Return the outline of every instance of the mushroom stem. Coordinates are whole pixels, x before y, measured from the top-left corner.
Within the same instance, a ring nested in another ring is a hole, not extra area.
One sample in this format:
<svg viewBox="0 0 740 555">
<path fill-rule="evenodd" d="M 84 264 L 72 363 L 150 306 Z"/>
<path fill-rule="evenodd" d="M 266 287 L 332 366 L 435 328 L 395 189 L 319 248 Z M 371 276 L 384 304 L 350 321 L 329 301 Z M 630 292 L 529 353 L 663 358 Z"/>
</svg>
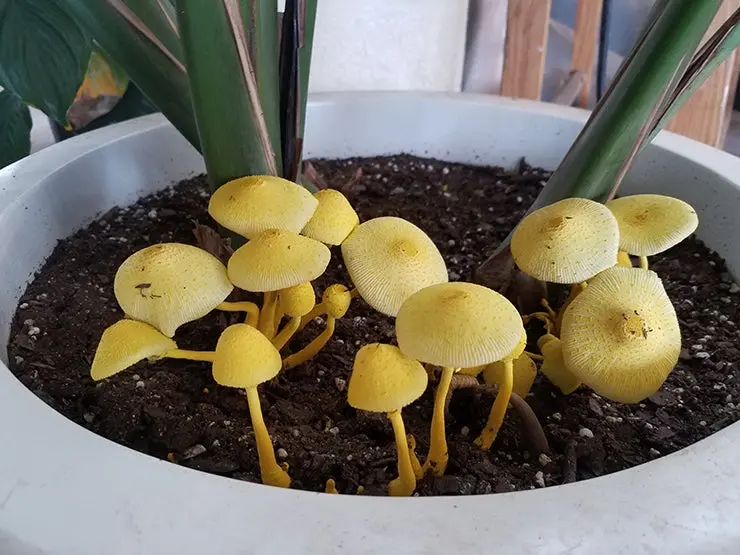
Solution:
<svg viewBox="0 0 740 555">
<path fill-rule="evenodd" d="M 503 361 L 505 365 L 504 370 L 500 378 L 499 386 L 499 390 L 496 396 L 487 422 L 479 437 L 475 440 L 475 444 L 484 450 L 488 450 L 494 442 L 503 422 L 504 418 L 513 388 L 513 360 L 508 358 Z"/>
<path fill-rule="evenodd" d="M 283 328 L 275 337 L 272 342 L 276 349 L 281 350 L 290 340 L 299 328 L 301 321 L 301 317 L 292 317 Z"/>
<path fill-rule="evenodd" d="M 315 307 L 307 314 L 301 318 L 301 322 L 298 331 L 302 330 L 315 318 L 326 314 L 326 308 L 323 302 L 315 305 Z"/>
<path fill-rule="evenodd" d="M 648 261 L 646 256 L 641 255 L 640 257 L 639 255 L 639 266 L 640 268 L 645 270 L 649 269 Z"/>
<path fill-rule="evenodd" d="M 541 305 L 547 312 L 547 316 L 553 320 L 557 319 L 557 315 L 551 307 L 548 300 L 544 297 L 541 301 Z M 540 318 L 541 313 L 534 313 L 533 316 Z"/>
<path fill-rule="evenodd" d="M 557 336 L 559 336 L 564 313 L 568 307 L 572 302 L 587 286 L 587 282 L 583 282 L 572 285 L 569 295 L 564 303 L 559 310 L 555 322 L 554 332 L 549 330 L 548 333 L 552 333 Z"/>
<path fill-rule="evenodd" d="M 533 360 L 539 361 L 543 361 L 544 360 L 544 356 L 524 351 L 523 354 L 528 356 Z"/>
<path fill-rule="evenodd" d="M 258 329 L 269 339 L 272 339 L 274 335 L 274 320 L 277 303 L 277 292 L 273 291 L 269 291 L 264 293 L 263 305 L 260 313 Z"/>
<path fill-rule="evenodd" d="M 196 351 L 188 350 L 174 349 L 164 353 L 161 358 L 181 359 L 197 361 L 213 362 L 215 359 L 215 351 Z"/>
<path fill-rule="evenodd" d="M 359 296 L 359 290 L 358 292 L 357 288 L 352 288 L 349 292 L 351 297 L 354 298 Z"/>
<path fill-rule="evenodd" d="M 326 344 L 333 334 L 335 329 L 335 318 L 329 315 L 327 319 L 325 330 L 310 343 L 306 347 L 283 360 L 283 369 L 288 369 L 293 368 L 313 358 Z"/>
<path fill-rule="evenodd" d="M 386 413 L 392 424 L 397 448 L 397 465 L 399 476 L 389 483 L 389 494 L 392 496 L 410 496 L 413 492 L 416 486 L 416 478 L 410 457 L 404 425 L 401 414 L 401 409 Z"/>
<path fill-rule="evenodd" d="M 243 302 L 223 302 L 216 307 L 217 310 L 232 312 L 247 312 L 247 317 L 245 323 L 253 327 L 256 327 L 259 320 L 260 312 L 259 308 L 254 302 L 241 301 Z"/>
<path fill-rule="evenodd" d="M 416 442 L 415 437 L 411 434 L 407 434 L 407 443 L 411 465 L 413 469 L 415 478 L 420 481 L 423 477 L 422 466 L 415 452 L 416 446 Z"/>
<path fill-rule="evenodd" d="M 422 469 L 422 474 L 426 474 L 430 467 L 434 476 L 443 476 L 448 462 L 448 453 L 445 430 L 445 403 L 450 386 L 451 381 L 456 369 L 451 367 L 444 367 L 436 390 L 430 436 L 430 445 L 427 458 Z"/>
<path fill-rule="evenodd" d="M 261 476 L 263 484 L 286 488 L 290 486 L 291 482 L 290 476 L 277 463 L 273 446 L 267 429 L 263 419 L 257 387 L 251 387 L 246 389 L 248 405 L 257 447 Z"/>
</svg>

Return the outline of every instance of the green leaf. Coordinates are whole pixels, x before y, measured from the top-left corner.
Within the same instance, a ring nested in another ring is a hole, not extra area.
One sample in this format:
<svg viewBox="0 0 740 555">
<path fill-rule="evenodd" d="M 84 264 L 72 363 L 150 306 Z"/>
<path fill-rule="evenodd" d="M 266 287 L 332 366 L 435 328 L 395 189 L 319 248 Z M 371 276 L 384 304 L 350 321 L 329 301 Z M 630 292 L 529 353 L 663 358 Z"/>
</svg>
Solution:
<svg viewBox="0 0 740 555">
<path fill-rule="evenodd" d="M 19 97 L 9 90 L 0 91 L 0 169 L 30 154 L 30 133 L 32 125 L 32 121 L 29 109 Z"/>
<path fill-rule="evenodd" d="M 146 11 L 141 8 L 141 0 L 66 0 L 67 8 L 108 55 L 125 70 L 136 85 L 164 114 L 197 149 L 200 145 L 194 116 L 187 74 L 179 48 L 172 50 L 166 44 L 180 44 L 171 42 L 178 36 L 166 19 L 165 12 L 153 10 Z M 162 36 L 155 33 L 152 29 L 158 29 Z M 150 19 L 141 19 L 146 14 Z"/>
<path fill-rule="evenodd" d="M 277 160 L 261 105 L 252 58 L 249 48 L 249 22 L 245 22 L 238 0 L 215 0 L 206 3 L 200 0 L 178 0 L 178 20 L 188 71 L 199 135 L 211 185 L 215 188 L 232 179 L 251 174 L 277 174 Z"/>
<path fill-rule="evenodd" d="M 301 100 L 300 137 L 304 137 L 306 108 L 308 96 L 308 90 L 313 43 L 317 10 L 318 0 L 305 0 L 304 40 L 299 55 L 301 90 Z"/>
<path fill-rule="evenodd" d="M 58 0 L 0 0 L 0 86 L 14 92 L 30 104 L 40 109 L 50 117 L 61 123 L 66 123 L 66 113 L 83 79 L 89 58 L 91 44 L 89 38 L 71 16 L 63 9 Z"/>
</svg>

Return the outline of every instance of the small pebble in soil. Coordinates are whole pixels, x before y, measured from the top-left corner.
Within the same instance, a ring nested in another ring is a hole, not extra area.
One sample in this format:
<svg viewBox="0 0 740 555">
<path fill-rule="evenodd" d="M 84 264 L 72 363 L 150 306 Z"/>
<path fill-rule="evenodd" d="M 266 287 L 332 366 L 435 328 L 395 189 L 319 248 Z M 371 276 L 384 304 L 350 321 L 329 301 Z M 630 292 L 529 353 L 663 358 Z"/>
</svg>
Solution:
<svg viewBox="0 0 740 555">
<path fill-rule="evenodd" d="M 338 435 L 340 431 L 338 427 L 334 426 L 336 427 L 330 427 L 328 431 L 331 435 L 336 436 Z"/>
<path fill-rule="evenodd" d="M 545 483 L 544 473 L 542 471 L 538 471 L 535 475 L 535 482 L 538 487 L 544 488 L 546 484 Z"/>
<path fill-rule="evenodd" d="M 141 380 L 141 378 L 139 374 L 133 374 L 132 379 L 132 380 L 136 382 L 140 380 Z"/>
<path fill-rule="evenodd" d="M 538 458 L 538 460 L 541 466 L 546 466 L 552 462 L 552 460 L 547 454 L 543 453 L 541 453 Z"/>
<path fill-rule="evenodd" d="M 460 431 L 461 435 L 464 436 L 468 436 L 470 432 L 470 428 L 467 426 L 463 426 Z"/>
<path fill-rule="evenodd" d="M 83 419 L 89 424 L 90 424 L 94 421 L 95 417 L 94 413 L 86 412 L 83 415 Z"/>
<path fill-rule="evenodd" d="M 588 428 L 582 427 L 584 428 L 579 429 L 579 433 L 578 431 L 579 436 L 584 438 L 591 439 L 595 436 L 594 435 L 593 431 Z"/>
<path fill-rule="evenodd" d="M 346 380 L 340 377 L 336 377 L 334 380 L 335 385 L 338 391 L 343 392 L 346 388 L 347 384 Z"/>
<path fill-rule="evenodd" d="M 649 455 L 653 457 L 658 457 L 662 454 L 658 450 L 654 448 L 650 448 L 649 451 Z"/>
<path fill-rule="evenodd" d="M 277 458 L 284 459 L 288 457 L 288 452 L 283 448 L 279 448 L 278 450 L 277 448 L 276 454 Z"/>
<path fill-rule="evenodd" d="M 201 444 L 196 444 L 183 451 L 182 456 L 182 460 L 188 460 L 204 454 L 208 450 Z"/>
<path fill-rule="evenodd" d="M 137 389 L 141 389 L 145 388 L 145 382 L 141 380 L 138 380 L 135 385 Z"/>
</svg>

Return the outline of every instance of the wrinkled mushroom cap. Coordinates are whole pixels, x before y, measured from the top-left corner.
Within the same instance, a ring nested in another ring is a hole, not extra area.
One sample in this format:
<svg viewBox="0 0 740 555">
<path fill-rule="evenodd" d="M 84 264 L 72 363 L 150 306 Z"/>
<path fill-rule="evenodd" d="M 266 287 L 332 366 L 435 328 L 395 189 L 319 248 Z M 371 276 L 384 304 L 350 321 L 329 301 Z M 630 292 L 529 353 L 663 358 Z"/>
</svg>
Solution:
<svg viewBox="0 0 740 555">
<path fill-rule="evenodd" d="M 338 284 L 334 284 L 326 288 L 322 296 L 322 302 L 328 315 L 338 319 L 344 317 L 350 306 L 352 297 L 350 292 L 344 285 Z"/>
<path fill-rule="evenodd" d="M 282 361 L 279 353 L 270 340 L 255 328 L 245 324 L 235 324 L 226 328 L 222 333 L 217 344 L 212 372 L 215 381 L 222 386 L 241 388 L 248 388 L 255 387 L 275 377 L 281 369 Z"/>
<path fill-rule="evenodd" d="M 313 287 L 309 281 L 280 291 L 279 294 L 279 304 L 280 310 L 290 317 L 297 318 L 301 317 L 311 312 L 315 305 L 315 293 Z"/>
<path fill-rule="evenodd" d="M 248 176 L 233 180 L 219 187 L 210 199 L 208 210 L 210 215 L 225 228 L 250 239 L 269 229 L 280 229 L 297 233 L 301 231 L 317 209 L 318 201 L 310 192 L 296 183 L 275 176 Z"/>
<path fill-rule="evenodd" d="M 301 234 L 330 245 L 340 245 L 359 223 L 359 217 L 347 199 L 341 192 L 331 189 L 326 189 L 318 192 L 314 195 L 318 202 L 318 207 L 309 221 L 303 229 Z"/>
<path fill-rule="evenodd" d="M 104 330 L 95 354 L 91 368 L 91 376 L 93 380 L 98 381 L 104 379 L 124 370 L 145 359 L 159 357 L 166 352 L 177 348 L 176 342 L 167 337 L 153 327 L 145 323 L 133 320 L 124 319 L 117 322 Z"/>
<path fill-rule="evenodd" d="M 521 221 L 512 234 L 511 251 L 515 262 L 523 272 L 534 278 L 555 283 L 571 284 L 586 281 L 601 271 L 616 264 L 619 241 L 619 231 L 616 220 L 610 210 L 600 203 L 580 198 L 568 198 L 532 212 Z"/>
<path fill-rule="evenodd" d="M 486 364 L 507 358 L 523 348 L 522 337 L 525 333 L 521 318 L 515 307 L 503 296 L 485 287 L 470 283 L 455 282 L 430 286 L 412 295 L 401 307 L 396 320 L 396 333 L 399 347 L 406 356 L 434 365 L 458 368 L 464 368 Z"/>
<path fill-rule="evenodd" d="M 162 243 L 145 248 L 128 257 L 117 271 L 114 282 L 114 292 L 121 309 L 130 317 L 150 324 L 171 338 L 180 325 L 203 317 L 226 299 L 234 288 L 228 278 L 225 266 L 215 257 L 204 250 L 188 245 L 177 243 Z"/>
<path fill-rule="evenodd" d="M 388 412 L 400 409 L 418 399 L 426 390 L 428 379 L 427 372 L 419 362 L 406 356 L 395 346 L 377 343 L 364 346 L 357 352 L 348 386 L 348 403 L 357 409 L 374 412 Z"/>
<path fill-rule="evenodd" d="M 575 298 L 565 311 L 561 329 L 561 338 L 564 361 L 568 369 L 596 392 L 612 400 L 625 403 L 636 403 L 653 394 L 659 389 L 677 362 L 681 347 L 681 338 L 676 314 L 659 278 L 654 272 L 637 268 L 614 267 L 599 274 L 580 295 Z"/>
<path fill-rule="evenodd" d="M 324 244 L 309 238 L 284 230 L 271 229 L 264 232 L 238 249 L 228 261 L 228 276 L 237 287 L 247 291 L 256 292 L 277 291 L 314 280 L 325 271 L 330 259 L 330 251 Z"/>
<path fill-rule="evenodd" d="M 622 197 L 608 202 L 606 206 L 612 211 L 618 223 L 620 236 L 620 249 L 632 255 L 645 256 L 652 256 L 673 247 L 694 232 L 698 225 L 698 217 L 694 209 L 684 201 L 671 197 L 652 194 L 641 194 Z"/>
<path fill-rule="evenodd" d="M 430 238 L 419 228 L 406 220 L 395 217 L 379 217 L 360 224 L 343 243 L 341 248 L 344 261 L 350 276 L 361 297 L 374 309 L 389 316 L 395 316 L 405 300 L 411 295 L 427 286 L 448 281 L 447 269 L 441 254 Z"/>
</svg>

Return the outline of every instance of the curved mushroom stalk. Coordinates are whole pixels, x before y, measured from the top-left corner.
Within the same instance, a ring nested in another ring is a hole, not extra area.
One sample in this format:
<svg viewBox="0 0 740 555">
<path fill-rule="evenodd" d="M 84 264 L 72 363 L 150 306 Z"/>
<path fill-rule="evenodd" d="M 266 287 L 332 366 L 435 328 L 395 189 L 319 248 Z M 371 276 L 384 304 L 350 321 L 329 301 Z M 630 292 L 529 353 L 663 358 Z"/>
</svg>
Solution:
<svg viewBox="0 0 740 555">
<path fill-rule="evenodd" d="M 451 367 L 444 367 L 436 390 L 430 436 L 430 443 L 428 455 L 422 468 L 422 475 L 424 475 L 431 469 L 433 475 L 439 477 L 444 475 L 448 461 L 448 451 L 446 439 L 445 424 L 445 406 L 448 393 L 452 379 L 454 373 L 459 370 Z"/>
<path fill-rule="evenodd" d="M 298 331 L 303 330 L 314 318 L 325 316 L 329 311 L 333 303 L 322 301 L 314 306 L 312 310 L 302 317 Z M 350 296 L 345 300 L 349 303 L 351 299 L 360 296 L 356 288 L 348 291 L 344 285 L 340 284 L 334 284 L 327 288 L 324 295 L 331 295 L 336 296 L 340 294 L 343 298 L 346 291 Z M 346 311 L 350 307 L 348 303 Z"/>
<path fill-rule="evenodd" d="M 390 496 L 410 496 L 416 487 L 416 476 L 411 462 L 404 425 L 401 414 L 401 409 L 386 413 L 392 424 L 396 443 L 397 453 L 397 465 L 399 476 L 390 482 L 388 487 Z"/>
<path fill-rule="evenodd" d="M 217 310 L 229 312 L 245 312 L 247 315 L 245 323 L 253 327 L 257 327 L 258 325 L 260 314 L 260 309 L 255 303 L 244 301 L 239 302 L 223 302 L 216 307 Z"/>
<path fill-rule="evenodd" d="M 407 443 L 411 465 L 415 476 L 417 481 L 422 479 L 423 475 L 422 466 L 415 452 L 416 448 L 416 442 L 415 437 L 411 434 L 407 434 Z"/>
<path fill-rule="evenodd" d="M 276 461 L 274 449 L 267 429 L 263 419 L 257 387 L 246 388 L 248 405 L 256 442 L 257 446 L 261 477 L 264 484 L 279 487 L 288 488 L 291 483 L 291 479 L 287 472 L 280 467 Z"/>
<path fill-rule="evenodd" d="M 215 359 L 215 351 L 198 351 L 176 349 L 165 352 L 161 358 L 182 359 L 196 361 L 213 362 Z"/>
<path fill-rule="evenodd" d="M 327 316 L 326 327 L 324 331 L 305 347 L 296 353 L 286 358 L 283 363 L 283 369 L 290 369 L 306 362 L 318 354 L 318 353 L 326 344 L 334 333 L 335 327 L 335 318 L 331 316 Z"/>
<path fill-rule="evenodd" d="M 513 384 L 512 391 L 520 397 L 525 398 L 529 393 L 537 374 L 537 368 L 531 356 L 537 356 L 525 352 L 513 361 Z M 506 370 L 506 361 L 499 361 L 486 366 L 483 371 L 483 378 L 485 383 L 491 385 L 499 385 L 504 378 Z"/>
<path fill-rule="evenodd" d="M 538 341 L 538 345 L 544 357 L 540 370 L 555 386 L 559 388 L 564 395 L 568 395 L 577 389 L 581 383 L 580 379 L 567 368 L 564 360 L 561 340 L 550 334 L 541 337 Z"/>
<path fill-rule="evenodd" d="M 487 422 L 479 437 L 475 440 L 475 444 L 484 450 L 488 450 L 495 440 L 503 422 L 513 388 L 513 361 L 510 357 L 504 360 L 504 368 L 501 374 L 499 384 L 499 390 L 496 396 Z"/>
<path fill-rule="evenodd" d="M 298 330 L 301 322 L 301 317 L 293 317 L 288 322 L 273 339 L 272 342 L 276 349 L 282 350 Z"/>
<path fill-rule="evenodd" d="M 275 317 L 275 313 L 277 309 L 277 292 L 274 291 L 264 292 L 263 306 L 259 314 L 259 320 L 258 329 L 269 339 L 273 339 L 275 332 L 275 327 L 274 323 Z"/>
</svg>

